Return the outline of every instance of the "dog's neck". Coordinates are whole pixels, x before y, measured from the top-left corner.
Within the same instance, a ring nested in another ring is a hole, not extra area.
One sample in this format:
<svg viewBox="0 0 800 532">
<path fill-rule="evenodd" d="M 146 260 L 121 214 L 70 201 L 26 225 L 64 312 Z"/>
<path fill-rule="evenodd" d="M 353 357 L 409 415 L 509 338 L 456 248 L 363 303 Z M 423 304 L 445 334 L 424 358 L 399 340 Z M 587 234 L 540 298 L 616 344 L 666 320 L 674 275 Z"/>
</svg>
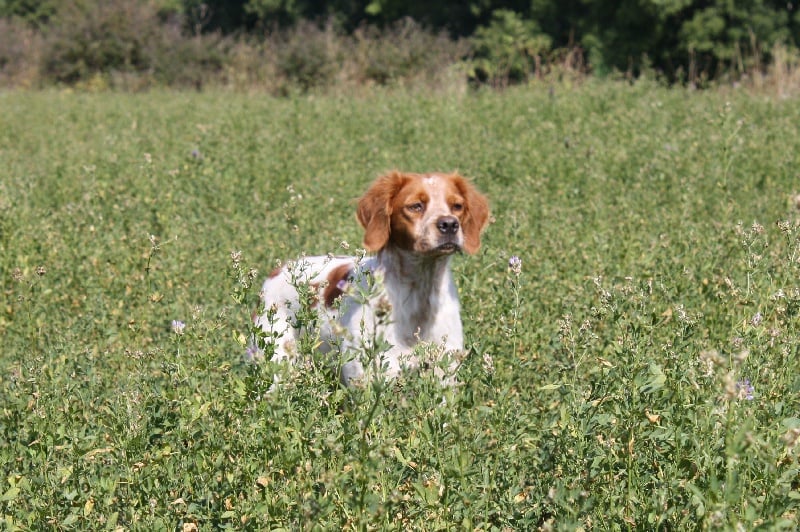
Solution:
<svg viewBox="0 0 800 532">
<path fill-rule="evenodd" d="M 429 256 L 417 254 L 392 245 L 388 245 L 378 252 L 377 257 L 385 276 L 385 282 L 408 287 L 409 291 L 423 294 L 435 292 L 445 287 L 450 279 L 450 270 L 449 266 L 452 255 L 448 254 Z"/>
<path fill-rule="evenodd" d="M 432 323 L 435 311 L 440 308 L 443 298 L 453 298 L 457 297 L 449 266 L 452 255 L 422 256 L 390 245 L 378 252 L 377 258 L 384 276 L 384 286 L 392 307 L 392 318 L 396 326 L 402 330 L 408 341 L 412 341 L 411 337 L 418 335 L 417 341 L 426 339 L 426 334 Z"/>
</svg>

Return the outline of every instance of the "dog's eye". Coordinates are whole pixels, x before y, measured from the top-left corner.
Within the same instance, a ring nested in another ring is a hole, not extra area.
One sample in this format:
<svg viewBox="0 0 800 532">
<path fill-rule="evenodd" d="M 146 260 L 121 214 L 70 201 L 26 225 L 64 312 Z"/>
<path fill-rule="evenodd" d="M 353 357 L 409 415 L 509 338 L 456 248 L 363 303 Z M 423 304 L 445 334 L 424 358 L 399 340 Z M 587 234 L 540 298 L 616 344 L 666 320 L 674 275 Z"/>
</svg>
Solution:
<svg viewBox="0 0 800 532">
<path fill-rule="evenodd" d="M 454 203 L 451 208 L 452 211 L 455 212 L 461 212 L 463 209 L 463 205 L 460 203 Z"/>
<path fill-rule="evenodd" d="M 412 212 L 419 213 L 423 211 L 424 209 L 424 204 L 421 202 L 416 202 L 406 206 L 407 209 Z"/>
</svg>

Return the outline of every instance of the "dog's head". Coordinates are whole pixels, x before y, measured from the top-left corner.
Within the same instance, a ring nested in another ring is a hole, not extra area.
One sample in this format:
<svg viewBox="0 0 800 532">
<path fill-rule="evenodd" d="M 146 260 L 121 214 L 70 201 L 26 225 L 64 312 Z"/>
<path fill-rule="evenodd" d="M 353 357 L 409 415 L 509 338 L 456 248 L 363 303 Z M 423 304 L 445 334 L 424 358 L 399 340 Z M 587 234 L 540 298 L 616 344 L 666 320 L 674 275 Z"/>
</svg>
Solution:
<svg viewBox="0 0 800 532">
<path fill-rule="evenodd" d="M 377 179 L 358 202 L 357 218 L 365 229 L 364 244 L 368 251 L 378 251 L 390 245 L 421 255 L 433 256 L 450 254 L 463 249 L 466 253 L 474 253 L 480 248 L 480 235 L 488 220 L 489 214 L 488 201 L 467 180 L 457 174 L 417 174 L 392 172 Z"/>
</svg>

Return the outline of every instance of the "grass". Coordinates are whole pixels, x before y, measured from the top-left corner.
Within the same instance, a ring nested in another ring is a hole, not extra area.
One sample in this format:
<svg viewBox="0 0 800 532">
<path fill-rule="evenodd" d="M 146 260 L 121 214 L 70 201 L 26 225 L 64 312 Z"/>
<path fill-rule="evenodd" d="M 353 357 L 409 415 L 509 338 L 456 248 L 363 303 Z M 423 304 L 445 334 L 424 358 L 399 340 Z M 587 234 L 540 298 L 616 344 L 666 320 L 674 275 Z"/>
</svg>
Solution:
<svg viewBox="0 0 800 532">
<path fill-rule="evenodd" d="M 800 162 L 800 110 L 796 102 L 731 91 L 687 92 L 652 85 L 589 81 L 578 87 L 556 85 L 470 94 L 379 91 L 356 98 L 311 96 L 283 99 L 228 93 L 85 94 L 68 92 L 0 92 L 0 281 L 3 290 L 0 311 L 0 520 L 7 529 L 451 529 L 641 529 L 794 528 L 800 508 L 798 335 L 800 304 L 800 212 L 796 208 Z M 317 357 L 288 376 L 277 393 L 266 394 L 276 367 L 245 364 L 240 339 L 247 334 L 260 280 L 279 259 L 356 249 L 360 240 L 352 202 L 376 175 L 393 167 L 415 171 L 459 169 L 491 197 L 494 217 L 477 256 L 456 259 L 468 350 L 457 389 L 442 390 L 429 374 L 344 390 Z M 512 254 L 522 259 L 519 276 L 507 266 Z M 174 330 L 173 319 L 186 323 L 181 335 Z"/>
</svg>

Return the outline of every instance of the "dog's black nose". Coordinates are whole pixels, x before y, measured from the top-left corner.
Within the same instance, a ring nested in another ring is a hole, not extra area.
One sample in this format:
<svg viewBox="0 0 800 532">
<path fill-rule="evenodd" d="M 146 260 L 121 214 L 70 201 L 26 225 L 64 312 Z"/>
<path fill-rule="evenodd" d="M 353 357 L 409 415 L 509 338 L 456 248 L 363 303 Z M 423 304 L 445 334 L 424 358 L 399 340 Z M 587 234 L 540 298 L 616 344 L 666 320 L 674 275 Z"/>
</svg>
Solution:
<svg viewBox="0 0 800 532">
<path fill-rule="evenodd" d="M 437 221 L 437 227 L 442 234 L 453 234 L 457 232 L 459 228 L 459 222 L 457 218 L 453 216 L 444 216 Z"/>
</svg>

